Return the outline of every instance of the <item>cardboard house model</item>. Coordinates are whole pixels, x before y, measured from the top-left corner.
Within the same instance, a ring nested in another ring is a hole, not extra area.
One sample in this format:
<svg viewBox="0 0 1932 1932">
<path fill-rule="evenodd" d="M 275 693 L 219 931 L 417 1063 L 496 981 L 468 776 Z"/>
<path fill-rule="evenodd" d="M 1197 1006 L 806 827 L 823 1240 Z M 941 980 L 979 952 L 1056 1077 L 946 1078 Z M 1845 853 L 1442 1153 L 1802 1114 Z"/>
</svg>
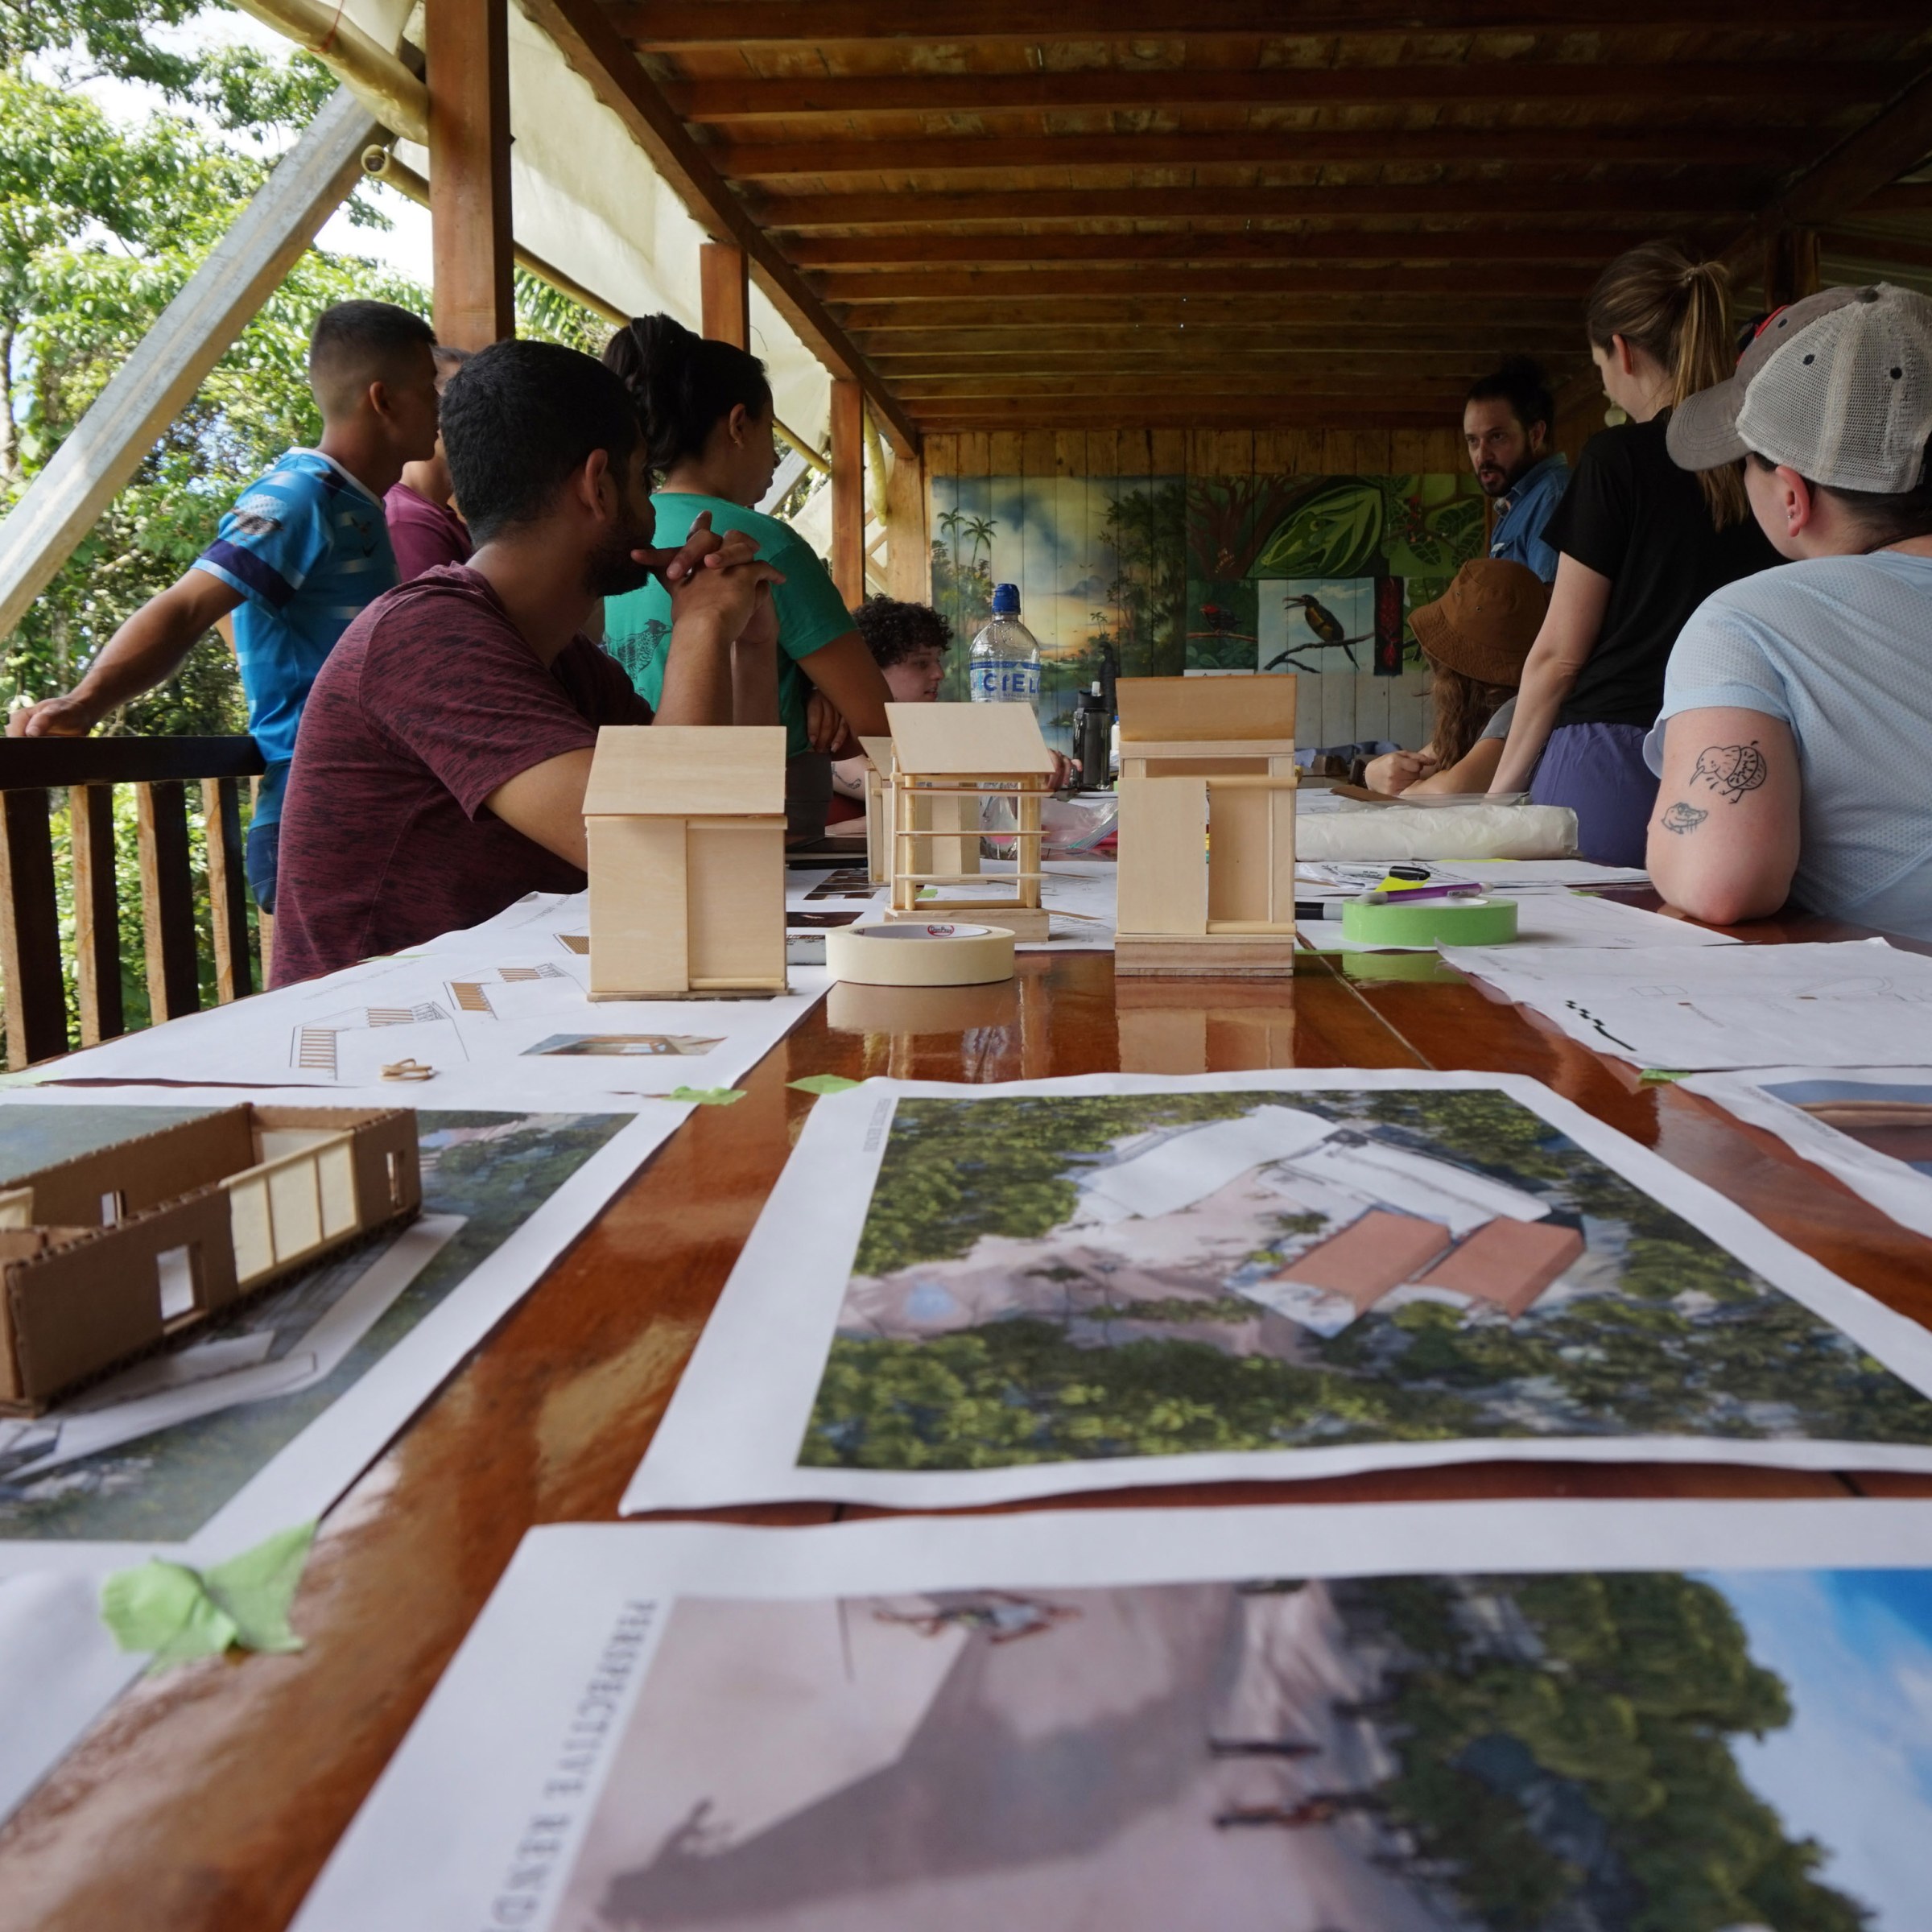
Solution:
<svg viewBox="0 0 1932 1932">
<path fill-rule="evenodd" d="M 1276 677 L 1121 679 L 1117 687 L 1121 734 L 1117 974 L 1274 975 L 1290 969 L 1294 947 L 1294 679 Z"/>
<path fill-rule="evenodd" d="M 922 889 L 968 886 L 981 877 L 979 859 L 982 804 L 994 797 L 1013 807 L 1018 827 L 1000 836 L 1013 840 L 1016 872 L 990 881 L 985 895 L 943 898 L 945 916 L 963 915 L 1012 931 L 1018 940 L 1048 938 L 1049 919 L 1041 903 L 1041 802 L 1050 791 L 1054 762 L 1030 705 L 1018 703 L 889 704 L 886 708 L 892 736 L 890 920 L 930 919 L 935 906 L 919 900 Z"/>
<path fill-rule="evenodd" d="M 242 1105 L 163 1129 L 28 1174 L 0 1187 L 0 1413 L 38 1414 L 70 1389 L 210 1318 L 242 1298 L 389 1224 L 413 1219 L 422 1205 L 416 1117 L 413 1110 L 316 1108 Z"/>
<path fill-rule="evenodd" d="M 601 729 L 584 801 L 589 877 L 589 996 L 592 1000 L 781 993 L 786 991 L 784 856 L 786 733 L 781 726 L 696 727 L 606 727 Z"/>
</svg>

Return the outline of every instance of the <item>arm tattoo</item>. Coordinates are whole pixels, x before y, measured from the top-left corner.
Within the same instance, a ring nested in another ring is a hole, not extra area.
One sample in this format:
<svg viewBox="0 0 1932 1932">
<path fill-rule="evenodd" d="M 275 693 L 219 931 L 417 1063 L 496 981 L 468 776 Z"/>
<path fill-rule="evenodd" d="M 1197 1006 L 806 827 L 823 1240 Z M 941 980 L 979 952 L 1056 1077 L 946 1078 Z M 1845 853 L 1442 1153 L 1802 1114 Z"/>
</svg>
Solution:
<svg viewBox="0 0 1932 1932">
<path fill-rule="evenodd" d="M 1692 775 L 1693 780 L 1703 780 L 1714 791 L 1728 796 L 1733 805 L 1740 801 L 1744 793 L 1761 787 L 1768 776 L 1768 763 L 1755 740 L 1748 745 L 1707 747 L 1699 756 Z"/>
<path fill-rule="evenodd" d="M 1678 801 L 1668 807 L 1662 816 L 1661 823 L 1663 829 L 1680 835 L 1686 835 L 1695 830 L 1708 816 L 1708 811 Z"/>
</svg>

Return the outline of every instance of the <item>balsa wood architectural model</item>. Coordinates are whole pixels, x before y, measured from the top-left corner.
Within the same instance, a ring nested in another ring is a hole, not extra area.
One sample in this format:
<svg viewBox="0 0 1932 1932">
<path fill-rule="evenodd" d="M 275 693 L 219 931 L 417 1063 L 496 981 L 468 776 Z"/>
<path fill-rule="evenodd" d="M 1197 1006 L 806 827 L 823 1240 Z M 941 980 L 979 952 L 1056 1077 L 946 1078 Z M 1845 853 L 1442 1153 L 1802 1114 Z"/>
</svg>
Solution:
<svg viewBox="0 0 1932 1932">
<path fill-rule="evenodd" d="M 241 1105 L 135 1137 L 20 1177 L 0 1191 L 0 1413 L 39 1413 L 65 1393 L 170 1338 L 202 1324 L 238 1299 L 386 1225 L 413 1219 L 422 1205 L 416 1117 L 412 1109 L 341 1109 Z"/>
<path fill-rule="evenodd" d="M 944 897 L 942 908 L 947 917 L 966 916 L 1005 928 L 1022 941 L 1050 937 L 1049 916 L 1042 906 L 1041 803 L 1050 791 L 1054 762 L 1030 708 L 1021 704 L 888 704 L 893 747 L 891 903 L 887 920 L 931 919 L 935 904 L 919 900 L 922 888 L 968 886 L 981 878 L 979 861 L 981 805 L 989 797 L 1011 805 L 1018 823 L 1013 832 L 1016 871 L 997 883 L 1013 889 L 976 897 Z"/>
<path fill-rule="evenodd" d="M 869 882 L 875 886 L 890 884 L 892 863 L 892 741 L 890 737 L 862 738 L 860 742 L 869 762 L 865 777 L 865 822 Z"/>
<path fill-rule="evenodd" d="M 786 989 L 784 869 L 786 733 L 781 726 L 675 727 L 606 727 L 601 730 L 584 802 L 589 875 L 589 996 L 592 1000 L 782 993 Z"/>
<path fill-rule="evenodd" d="M 1121 732 L 1117 973 L 1233 976 L 1273 974 L 1290 969 L 1294 946 L 1294 678 L 1285 677 L 1121 679 L 1117 687 Z"/>
</svg>

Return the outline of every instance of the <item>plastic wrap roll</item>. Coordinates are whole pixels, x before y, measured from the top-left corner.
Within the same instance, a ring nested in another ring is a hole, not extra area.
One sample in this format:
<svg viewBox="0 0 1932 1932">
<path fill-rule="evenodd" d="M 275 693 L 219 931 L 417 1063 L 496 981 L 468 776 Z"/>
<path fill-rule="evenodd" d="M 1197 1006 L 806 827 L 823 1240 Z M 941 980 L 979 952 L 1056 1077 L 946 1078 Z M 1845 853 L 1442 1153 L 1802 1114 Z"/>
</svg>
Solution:
<svg viewBox="0 0 1932 1932">
<path fill-rule="evenodd" d="M 1297 859 L 1314 861 L 1399 862 L 1403 861 L 1510 860 L 1571 857 L 1577 850 L 1576 814 L 1567 807 L 1473 805 L 1448 809 L 1381 807 L 1298 816 L 1295 839 Z"/>
</svg>

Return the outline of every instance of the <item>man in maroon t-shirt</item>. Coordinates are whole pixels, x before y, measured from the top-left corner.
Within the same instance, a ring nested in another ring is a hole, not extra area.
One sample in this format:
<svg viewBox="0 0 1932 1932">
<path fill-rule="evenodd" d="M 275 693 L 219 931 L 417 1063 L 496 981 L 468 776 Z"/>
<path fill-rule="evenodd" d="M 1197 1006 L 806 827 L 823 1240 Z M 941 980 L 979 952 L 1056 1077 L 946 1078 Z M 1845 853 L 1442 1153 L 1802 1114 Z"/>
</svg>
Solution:
<svg viewBox="0 0 1932 1932">
<path fill-rule="evenodd" d="M 628 392 L 600 363 L 553 344 L 506 341 L 477 354 L 451 382 L 443 402 L 444 445 L 477 549 L 469 565 L 439 568 L 378 598 L 345 631 L 319 675 L 306 706 L 283 808 L 273 980 L 282 986 L 484 921 L 530 890 L 580 890 L 587 851 L 581 806 L 599 726 L 651 723 L 653 714 L 615 663 L 580 634 L 598 598 L 634 588 L 654 569 L 672 592 L 672 643 L 657 717 L 681 725 L 732 722 L 734 651 L 769 657 L 770 584 L 782 580 L 738 532 L 720 540 L 702 518 L 675 554 L 647 549 L 654 526 L 643 443 Z"/>
</svg>

